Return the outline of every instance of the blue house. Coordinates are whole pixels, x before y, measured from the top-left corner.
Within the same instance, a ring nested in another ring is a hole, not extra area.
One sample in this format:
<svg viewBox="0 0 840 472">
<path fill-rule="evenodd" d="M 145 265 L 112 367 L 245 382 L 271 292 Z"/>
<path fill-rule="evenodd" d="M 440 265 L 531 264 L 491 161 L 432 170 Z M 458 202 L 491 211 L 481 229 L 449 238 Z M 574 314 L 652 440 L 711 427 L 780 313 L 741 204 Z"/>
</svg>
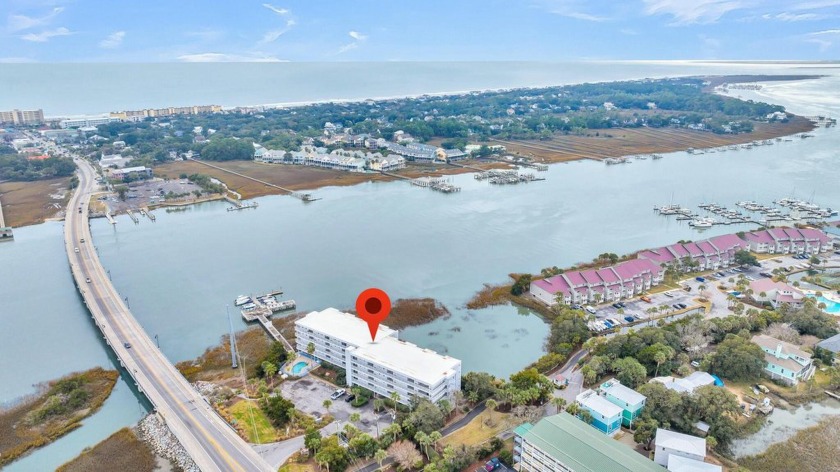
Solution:
<svg viewBox="0 0 840 472">
<path fill-rule="evenodd" d="M 765 335 L 757 335 L 752 338 L 752 342 L 760 346 L 765 353 L 765 373 L 774 379 L 780 380 L 795 386 L 801 380 L 807 380 L 813 374 L 814 370 L 810 354 L 803 351 L 793 344 Z"/>
<path fill-rule="evenodd" d="M 589 411 L 592 417 L 592 426 L 607 434 L 612 434 L 621 428 L 623 409 L 607 400 L 592 390 L 588 389 L 577 396 L 576 399 L 581 408 Z"/>
<path fill-rule="evenodd" d="M 608 401 L 622 409 L 622 424 L 626 427 L 631 427 L 632 423 L 640 414 L 645 405 L 646 397 L 632 389 L 623 385 L 616 379 L 611 379 L 600 385 L 599 391 Z"/>
</svg>

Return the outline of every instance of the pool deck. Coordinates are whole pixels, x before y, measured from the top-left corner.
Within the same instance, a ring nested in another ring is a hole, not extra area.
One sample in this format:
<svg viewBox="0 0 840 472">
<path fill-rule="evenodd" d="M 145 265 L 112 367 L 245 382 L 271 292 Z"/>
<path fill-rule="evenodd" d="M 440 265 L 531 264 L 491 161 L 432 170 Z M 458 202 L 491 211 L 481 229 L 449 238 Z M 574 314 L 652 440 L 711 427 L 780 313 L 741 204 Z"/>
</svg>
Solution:
<svg viewBox="0 0 840 472">
<path fill-rule="evenodd" d="M 317 361 L 299 354 L 292 360 L 288 361 L 282 369 L 283 373 L 296 377 L 301 377 L 305 376 L 313 369 L 319 365 Z M 302 363 L 306 365 L 297 372 L 295 372 L 295 367 Z"/>
</svg>

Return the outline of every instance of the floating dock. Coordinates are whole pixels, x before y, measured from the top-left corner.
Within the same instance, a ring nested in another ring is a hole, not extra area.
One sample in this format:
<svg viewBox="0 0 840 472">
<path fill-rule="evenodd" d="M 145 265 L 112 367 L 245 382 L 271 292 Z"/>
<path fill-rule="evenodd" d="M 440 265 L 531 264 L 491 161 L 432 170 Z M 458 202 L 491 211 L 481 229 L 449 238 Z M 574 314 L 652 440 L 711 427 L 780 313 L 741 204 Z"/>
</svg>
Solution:
<svg viewBox="0 0 840 472">
<path fill-rule="evenodd" d="M 525 173 L 521 174 L 514 170 L 488 170 L 473 175 L 476 180 L 487 180 L 492 184 L 503 185 L 525 183 L 546 180 L 543 178 L 539 178 L 530 173 Z"/>
<path fill-rule="evenodd" d="M 411 184 L 423 188 L 427 188 L 444 193 L 451 193 L 460 192 L 461 188 L 451 183 L 444 177 L 435 178 L 431 177 L 421 177 L 416 179 L 411 180 Z"/>
<path fill-rule="evenodd" d="M 286 348 L 293 351 L 294 349 L 291 345 L 273 325 L 268 317 L 277 312 L 291 310 L 297 307 L 295 300 L 287 300 L 281 301 L 274 298 L 284 292 L 277 291 L 256 297 L 245 297 L 249 300 L 241 306 L 241 316 L 247 322 L 259 322 L 273 339 L 284 344 Z"/>
</svg>

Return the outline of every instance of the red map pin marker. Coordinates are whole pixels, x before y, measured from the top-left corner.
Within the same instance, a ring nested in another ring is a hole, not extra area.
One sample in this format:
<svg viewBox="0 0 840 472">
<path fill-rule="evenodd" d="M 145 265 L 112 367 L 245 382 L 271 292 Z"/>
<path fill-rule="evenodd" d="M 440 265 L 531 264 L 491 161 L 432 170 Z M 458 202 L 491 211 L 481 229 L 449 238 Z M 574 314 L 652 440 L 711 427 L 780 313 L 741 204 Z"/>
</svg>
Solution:
<svg viewBox="0 0 840 472">
<path fill-rule="evenodd" d="M 387 318 L 391 309 L 391 301 L 387 294 L 383 291 L 377 288 L 368 288 L 360 293 L 356 301 L 356 310 L 360 318 L 367 322 L 370 332 L 372 340 L 373 341 L 378 330 L 379 324 Z"/>
</svg>

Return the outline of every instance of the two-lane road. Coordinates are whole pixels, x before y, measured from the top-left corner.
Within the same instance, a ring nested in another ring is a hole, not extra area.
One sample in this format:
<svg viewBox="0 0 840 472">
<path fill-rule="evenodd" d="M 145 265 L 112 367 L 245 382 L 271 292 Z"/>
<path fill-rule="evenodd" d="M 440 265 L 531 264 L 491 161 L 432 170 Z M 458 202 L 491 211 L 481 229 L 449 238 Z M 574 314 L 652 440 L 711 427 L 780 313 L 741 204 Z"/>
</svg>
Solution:
<svg viewBox="0 0 840 472">
<path fill-rule="evenodd" d="M 272 469 L 206 402 L 162 354 L 133 316 L 112 284 L 99 260 L 91 239 L 88 221 L 88 204 L 95 185 L 96 174 L 90 164 L 81 159 L 76 159 L 79 170 L 79 185 L 69 203 L 65 225 L 65 242 L 73 276 L 88 308 L 107 341 L 140 388 L 162 416 L 171 430 L 202 471 L 268 471 Z"/>
</svg>

